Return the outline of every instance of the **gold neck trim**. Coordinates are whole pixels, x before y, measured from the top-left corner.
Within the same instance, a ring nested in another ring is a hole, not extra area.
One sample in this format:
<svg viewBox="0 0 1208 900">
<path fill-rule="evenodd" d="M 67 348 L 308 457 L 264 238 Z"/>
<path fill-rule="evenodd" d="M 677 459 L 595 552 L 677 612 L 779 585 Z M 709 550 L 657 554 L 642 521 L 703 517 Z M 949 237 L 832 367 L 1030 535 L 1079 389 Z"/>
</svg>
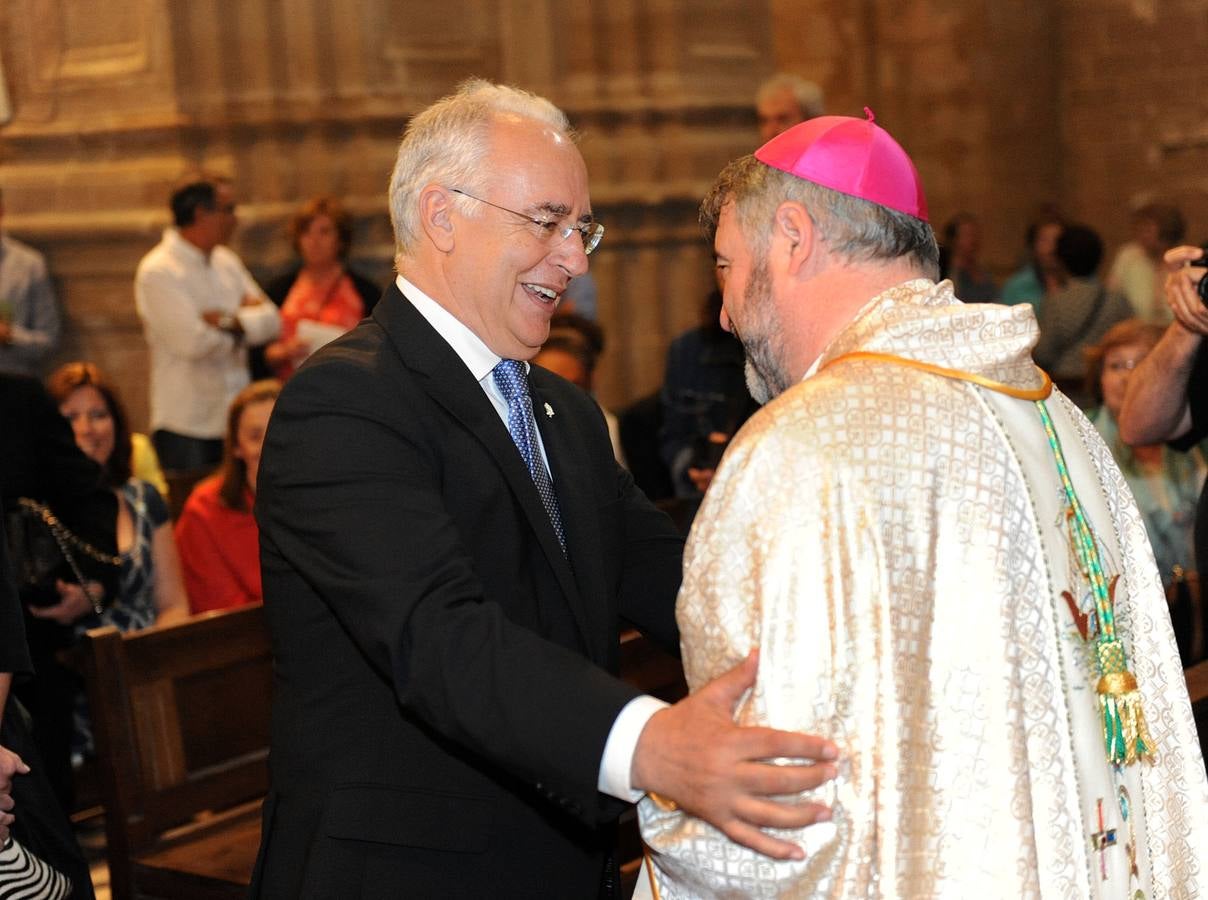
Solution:
<svg viewBox="0 0 1208 900">
<path fill-rule="evenodd" d="M 905 366 L 947 378 L 969 382 L 995 392 L 1016 398 L 1035 401 L 1043 400 L 1049 397 L 1053 387 L 1051 378 L 1044 370 L 1037 368 L 1043 378 L 1040 388 L 1030 389 L 1019 388 L 966 371 L 948 368 L 891 354 L 868 351 L 853 351 L 839 356 L 829 361 L 817 370 L 820 372 L 842 361 L 863 360 L 886 362 Z"/>
</svg>

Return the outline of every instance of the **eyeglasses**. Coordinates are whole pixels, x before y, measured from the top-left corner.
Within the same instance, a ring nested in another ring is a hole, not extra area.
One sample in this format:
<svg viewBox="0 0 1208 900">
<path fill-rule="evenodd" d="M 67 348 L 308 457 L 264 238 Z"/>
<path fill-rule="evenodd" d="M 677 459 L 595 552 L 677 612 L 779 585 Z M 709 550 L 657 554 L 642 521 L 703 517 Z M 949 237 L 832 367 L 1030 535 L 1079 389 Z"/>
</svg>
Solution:
<svg viewBox="0 0 1208 900">
<path fill-rule="evenodd" d="M 1115 360 L 1105 365 L 1105 370 L 1114 373 L 1130 372 L 1142 361 L 1138 359 L 1130 359 L 1128 360 Z"/>
<path fill-rule="evenodd" d="M 501 206 L 456 188 L 448 188 L 453 192 L 524 219 L 538 226 L 543 232 L 542 239 L 551 243 L 560 243 L 570 237 L 573 232 L 578 232 L 583 242 L 585 255 L 590 255 L 596 248 L 600 242 L 604 233 L 604 224 L 592 221 L 562 225 L 556 220 L 539 219 L 524 213 Z M 552 240 L 556 234 L 558 241 Z"/>
</svg>

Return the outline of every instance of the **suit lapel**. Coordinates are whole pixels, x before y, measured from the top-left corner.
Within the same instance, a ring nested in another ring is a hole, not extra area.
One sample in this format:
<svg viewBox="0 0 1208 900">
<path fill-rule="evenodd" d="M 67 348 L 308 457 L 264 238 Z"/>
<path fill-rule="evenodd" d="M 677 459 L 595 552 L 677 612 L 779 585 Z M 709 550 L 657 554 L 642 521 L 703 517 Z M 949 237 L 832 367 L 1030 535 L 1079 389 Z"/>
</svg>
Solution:
<svg viewBox="0 0 1208 900">
<path fill-rule="evenodd" d="M 372 315 L 385 329 L 407 365 L 421 376 L 424 390 L 483 445 L 500 470 L 509 489 L 513 493 L 551 566 L 586 641 L 589 635 L 575 578 L 529 472 L 506 427 L 479 385 L 460 358 L 395 285 L 390 285 Z M 542 407 L 534 395 L 534 404 L 539 411 Z M 555 487 L 561 498 L 561 492 L 555 479 Z"/>
<path fill-rule="evenodd" d="M 561 511 L 569 556 L 574 562 L 574 577 L 582 588 L 572 595 L 572 608 L 594 656 L 602 660 L 605 648 L 596 645 L 610 633 L 606 623 L 594 616 L 604 609 L 601 604 L 585 602 L 594 586 L 604 584 L 596 548 L 600 547 L 599 522 L 595 512 L 596 501 L 590 472 L 584 470 L 582 461 L 588 459 L 579 424 L 567 410 L 559 416 L 556 402 L 541 389 L 545 377 L 538 373 L 530 382 L 535 415 L 549 462 L 555 490 Z"/>
</svg>

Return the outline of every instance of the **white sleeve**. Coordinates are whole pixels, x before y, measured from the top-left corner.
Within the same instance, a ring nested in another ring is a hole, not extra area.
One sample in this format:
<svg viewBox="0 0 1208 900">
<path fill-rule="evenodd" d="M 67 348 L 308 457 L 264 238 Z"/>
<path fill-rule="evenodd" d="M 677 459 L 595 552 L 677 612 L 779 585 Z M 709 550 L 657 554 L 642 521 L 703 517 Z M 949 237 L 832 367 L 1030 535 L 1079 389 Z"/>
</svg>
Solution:
<svg viewBox="0 0 1208 900">
<path fill-rule="evenodd" d="M 271 301 L 261 300 L 259 304 L 242 306 L 235 312 L 244 333 L 244 340 L 250 346 L 260 346 L 276 338 L 280 333 L 281 322 L 278 308 Z"/>
<path fill-rule="evenodd" d="M 242 287 L 242 297 L 253 297 L 259 299 L 261 303 L 240 307 L 235 312 L 243 331 L 243 340 L 249 346 L 260 346 L 268 343 L 280 336 L 281 324 L 279 308 L 267 296 L 238 256 L 232 252 L 228 255 L 229 262 L 237 268 Z"/>
<path fill-rule="evenodd" d="M 189 296 L 181 289 L 178 279 L 170 272 L 152 269 L 138 272 L 135 288 L 136 308 L 147 330 L 149 339 L 165 348 L 174 355 L 188 359 L 201 359 L 217 351 L 230 351 L 234 345 L 234 337 L 209 325 L 201 318 Z"/>
<path fill-rule="evenodd" d="M 669 705 L 647 694 L 632 699 L 619 713 L 611 729 L 602 755 L 598 780 L 598 789 L 603 793 L 631 803 L 636 802 L 643 796 L 643 792 L 633 789 L 631 782 L 632 761 L 640 735 L 651 716 Z"/>
</svg>

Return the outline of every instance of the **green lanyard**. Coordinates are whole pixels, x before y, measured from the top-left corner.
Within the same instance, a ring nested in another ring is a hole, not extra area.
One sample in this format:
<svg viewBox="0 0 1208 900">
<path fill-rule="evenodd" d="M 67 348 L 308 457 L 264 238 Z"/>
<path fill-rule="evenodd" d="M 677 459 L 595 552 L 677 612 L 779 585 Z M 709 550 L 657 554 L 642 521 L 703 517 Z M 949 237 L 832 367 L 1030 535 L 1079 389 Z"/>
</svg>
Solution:
<svg viewBox="0 0 1208 900">
<path fill-rule="evenodd" d="M 1102 719 L 1106 753 L 1110 763 L 1128 765 L 1153 754 L 1154 743 L 1149 734 L 1135 677 L 1129 670 L 1125 649 L 1116 637 L 1113 598 L 1104 573 L 1096 541 L 1074 489 L 1055 428 L 1043 401 L 1035 401 L 1052 451 L 1067 502 L 1065 517 L 1080 570 L 1089 583 L 1094 598 L 1097 623 L 1095 655 L 1100 677 L 1096 687 Z"/>
</svg>

